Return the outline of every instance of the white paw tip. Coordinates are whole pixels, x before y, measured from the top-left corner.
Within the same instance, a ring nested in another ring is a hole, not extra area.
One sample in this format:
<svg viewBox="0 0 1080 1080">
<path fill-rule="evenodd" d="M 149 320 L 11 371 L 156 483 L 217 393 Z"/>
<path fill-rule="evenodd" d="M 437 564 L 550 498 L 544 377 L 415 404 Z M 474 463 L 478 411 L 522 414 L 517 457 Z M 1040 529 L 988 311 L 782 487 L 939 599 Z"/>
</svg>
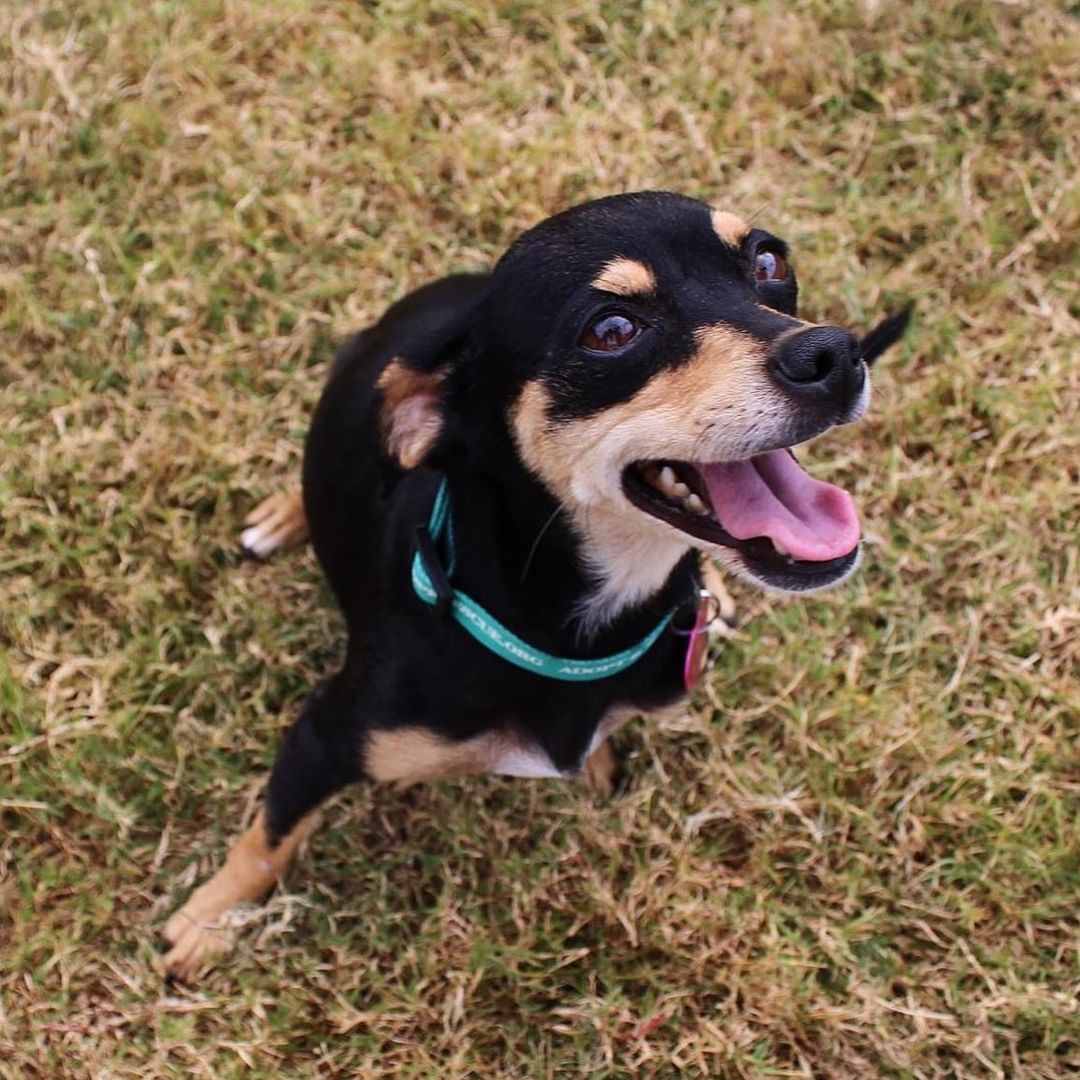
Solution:
<svg viewBox="0 0 1080 1080">
<path fill-rule="evenodd" d="M 261 527 L 256 526 L 244 530 L 241 535 L 241 544 L 244 549 L 251 553 L 261 557 L 273 551 L 275 545 L 270 537 L 266 535 Z"/>
</svg>

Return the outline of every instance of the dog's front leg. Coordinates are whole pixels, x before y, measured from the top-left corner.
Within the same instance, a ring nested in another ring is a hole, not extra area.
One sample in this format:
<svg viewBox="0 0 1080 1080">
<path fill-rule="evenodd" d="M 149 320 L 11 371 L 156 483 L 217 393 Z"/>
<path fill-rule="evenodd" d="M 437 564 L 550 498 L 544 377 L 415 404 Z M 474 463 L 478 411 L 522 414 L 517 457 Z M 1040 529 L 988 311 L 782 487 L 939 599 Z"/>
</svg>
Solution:
<svg viewBox="0 0 1080 1080">
<path fill-rule="evenodd" d="M 267 559 L 275 552 L 300 545 L 308 539 L 309 533 L 302 492 L 298 486 L 285 491 L 277 492 L 261 502 L 245 519 L 245 528 L 241 535 L 241 546 L 247 553 L 260 559 Z"/>
<path fill-rule="evenodd" d="M 579 778 L 586 788 L 598 795 L 606 798 L 612 796 L 618 788 L 621 775 L 621 763 L 610 741 L 606 739 L 585 759 Z"/>
<path fill-rule="evenodd" d="M 185 905 L 170 918 L 162 934 L 170 947 L 161 964 L 167 977 L 192 981 L 230 945 L 229 914 L 238 905 L 261 900 L 284 875 L 301 844 L 317 825 L 319 804 L 342 787 L 362 776 L 355 737 L 343 722 L 348 714 L 342 708 L 336 680 L 311 693 L 298 720 L 289 732 L 273 768 L 265 804 L 254 821 L 232 847 L 222 868 L 193 893 Z"/>
<path fill-rule="evenodd" d="M 737 611 L 735 602 L 728 589 L 722 573 L 714 562 L 707 556 L 703 554 L 700 561 L 703 582 L 705 587 L 717 602 L 717 613 L 720 619 L 730 628 L 735 628 L 737 620 Z"/>
<path fill-rule="evenodd" d="M 227 915 L 239 905 L 261 900 L 284 875 L 300 845 L 317 824 L 317 811 L 307 815 L 284 837 L 276 840 L 267 829 L 265 810 L 260 809 L 254 822 L 233 845 L 224 864 L 211 879 L 196 889 L 185 905 L 170 918 L 162 935 L 170 948 L 163 961 L 165 976 L 191 982 L 212 963 L 217 955 L 229 948 L 231 941 Z"/>
</svg>

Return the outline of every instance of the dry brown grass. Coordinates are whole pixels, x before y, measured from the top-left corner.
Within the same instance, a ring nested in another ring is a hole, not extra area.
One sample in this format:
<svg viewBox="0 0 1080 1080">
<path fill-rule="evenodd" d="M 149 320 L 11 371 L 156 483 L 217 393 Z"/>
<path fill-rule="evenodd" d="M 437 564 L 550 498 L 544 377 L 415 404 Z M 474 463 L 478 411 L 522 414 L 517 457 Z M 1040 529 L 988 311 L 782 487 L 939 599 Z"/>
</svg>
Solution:
<svg viewBox="0 0 1080 1080">
<path fill-rule="evenodd" d="M 389 1076 L 1072 1077 L 1080 1070 L 1078 629 L 1078 25 L 1059 3 L 763 3 L 757 5 L 443 2 L 8 2 L 0 7 L 0 535 L 0 808 L 0 1077 Z M 862 325 L 903 298 L 918 300 L 918 327 L 880 373 L 873 419 L 822 444 L 814 470 L 855 487 L 872 539 L 859 579 L 835 595 L 791 605 L 742 592 L 746 628 L 720 652 L 714 677 L 684 722 L 626 732 L 631 790 L 608 804 L 554 784 L 488 781 L 355 793 L 341 801 L 284 894 L 256 913 L 231 962 L 194 991 L 166 991 L 151 970 L 155 931 L 251 811 L 276 741 L 307 687 L 335 662 L 342 634 L 309 553 L 261 567 L 239 562 L 234 538 L 246 509 L 295 473 L 304 426 L 334 342 L 409 287 L 453 269 L 484 266 L 522 228 L 561 206 L 605 192 L 651 186 L 672 187 L 759 217 L 795 244 L 808 315 Z"/>
</svg>

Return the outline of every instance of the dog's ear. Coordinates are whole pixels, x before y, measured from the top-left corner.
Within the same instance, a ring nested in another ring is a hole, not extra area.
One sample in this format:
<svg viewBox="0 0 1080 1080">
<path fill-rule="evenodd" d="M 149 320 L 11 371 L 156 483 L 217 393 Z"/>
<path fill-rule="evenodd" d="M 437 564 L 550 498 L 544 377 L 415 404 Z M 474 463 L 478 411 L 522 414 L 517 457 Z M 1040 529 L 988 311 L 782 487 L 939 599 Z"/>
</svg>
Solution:
<svg viewBox="0 0 1080 1080">
<path fill-rule="evenodd" d="M 444 391 L 450 370 L 465 348 L 472 317 L 487 289 L 487 275 L 457 275 L 432 283 L 402 299 L 389 310 L 373 331 L 393 341 L 396 353 L 383 370 L 377 382 L 380 393 L 379 424 L 386 453 L 404 469 L 414 469 L 424 460 L 442 432 L 444 417 Z"/>
<path fill-rule="evenodd" d="M 441 388 L 446 374 L 444 370 L 420 371 L 412 367 L 401 357 L 394 357 L 384 369 L 377 383 L 382 395 L 379 411 L 380 428 L 385 450 L 403 469 L 413 469 L 422 462 L 441 432 L 443 420 Z"/>
<path fill-rule="evenodd" d="M 913 304 L 902 311 L 886 318 L 863 337 L 859 347 L 860 358 L 869 366 L 902 337 L 910 322 Z"/>
</svg>

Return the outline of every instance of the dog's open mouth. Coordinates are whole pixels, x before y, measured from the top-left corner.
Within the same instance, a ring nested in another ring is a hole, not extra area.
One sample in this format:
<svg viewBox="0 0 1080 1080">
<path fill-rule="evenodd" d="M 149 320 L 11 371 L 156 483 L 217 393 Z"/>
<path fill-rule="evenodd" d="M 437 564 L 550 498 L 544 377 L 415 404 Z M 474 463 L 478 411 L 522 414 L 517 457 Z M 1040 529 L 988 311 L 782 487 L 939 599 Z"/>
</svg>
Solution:
<svg viewBox="0 0 1080 1080">
<path fill-rule="evenodd" d="M 661 460 L 634 462 L 623 473 L 623 488 L 629 500 L 641 510 L 698 539 L 736 551 L 746 571 L 768 584 L 791 590 L 805 590 L 828 585 L 846 575 L 857 560 L 861 532 L 852 497 L 842 489 L 811 478 L 787 448 L 761 453 L 746 460 L 718 463 L 697 463 Z"/>
</svg>

